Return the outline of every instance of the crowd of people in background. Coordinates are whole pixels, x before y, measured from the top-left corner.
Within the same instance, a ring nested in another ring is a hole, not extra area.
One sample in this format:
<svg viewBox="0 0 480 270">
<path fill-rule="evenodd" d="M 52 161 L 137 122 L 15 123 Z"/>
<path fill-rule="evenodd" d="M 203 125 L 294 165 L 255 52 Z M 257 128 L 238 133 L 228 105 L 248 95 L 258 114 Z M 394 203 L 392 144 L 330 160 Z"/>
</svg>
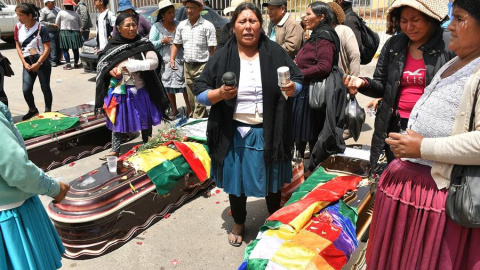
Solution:
<svg viewBox="0 0 480 270">
<path fill-rule="evenodd" d="M 174 119 L 180 115 L 175 94 L 182 94 L 186 104 L 186 117 L 208 118 L 207 142 L 212 162 L 212 179 L 228 194 L 234 224 L 228 235 L 228 243 L 237 247 L 242 244 L 247 215 L 246 206 L 247 196 L 265 197 L 269 214 L 279 209 L 282 185 L 290 182 L 292 175 L 291 161 L 294 148 L 304 157 L 307 152 L 317 155 L 330 154 L 325 148 L 343 149 L 346 143 L 338 131 L 344 129 L 346 100 L 360 93 L 375 98 L 370 104 L 376 111 L 370 158 L 371 174 L 376 170 L 380 157 L 384 152 L 389 164 L 379 180 L 367 256 L 367 268 L 372 269 L 478 269 L 480 258 L 476 249 L 480 244 L 480 230 L 461 227 L 445 214 L 445 202 L 453 164 L 477 165 L 480 158 L 480 106 L 473 112 L 475 89 L 479 87 L 480 47 L 480 0 L 455 0 L 451 6 L 453 17 L 446 31 L 442 26 L 449 19 L 448 2 L 443 0 L 393 0 L 387 12 L 387 33 L 392 35 L 383 46 L 372 78 L 359 76 L 365 48 L 364 21 L 352 10 L 352 0 L 335 0 L 329 3 L 311 2 L 299 22 L 289 11 L 286 0 L 271 0 L 262 4 L 270 19 L 265 32 L 261 10 L 249 0 L 233 0 L 223 13 L 232 17 L 217 36 L 215 26 L 200 15 L 208 1 L 183 0 L 187 18 L 182 22 L 175 21 L 175 6 L 168 0 L 159 1 L 153 26 L 138 13 L 129 0 L 118 0 L 118 15 L 108 8 L 109 0 L 95 0 L 97 52 L 99 56 L 95 108 L 106 112 L 108 128 L 112 130 L 112 151 L 106 155 L 119 156 L 123 135 L 141 130 L 144 144 L 152 137 L 152 128 L 164 119 Z M 61 11 L 52 0 L 44 0 L 45 7 L 40 10 L 32 4 L 19 4 L 15 9 L 19 22 L 15 27 L 16 50 L 23 65 L 23 94 L 29 108 L 22 121 L 40 114 L 33 97 L 33 86 L 38 76 L 45 101 L 45 112 L 51 111 L 53 98 L 50 83 L 51 68 L 61 65 L 62 52 L 66 70 L 80 67 L 78 50 L 89 37 L 93 24 L 85 2 L 65 0 Z M 5 106 L 0 105 L 0 122 L 15 148 L 3 150 L 25 163 L 39 184 L 24 185 L 22 175 L 13 176 L 8 166 L 0 168 L 0 192 L 14 188 L 21 200 L 11 197 L 0 198 L 0 217 L 14 215 L 19 208 L 39 206 L 37 194 L 44 194 L 62 200 L 69 187 L 51 179 L 30 164 L 22 151 L 23 144 L 11 127 L 11 116 Z M 337 71 L 343 75 L 340 91 L 335 92 L 323 109 L 312 109 L 309 103 L 310 82 L 326 79 Z M 9 258 L 7 263 L 22 266 L 27 262 L 50 268 L 59 267 L 59 256 L 63 251 L 61 244 L 54 240 L 43 244 L 56 251 L 37 262 Z M 279 86 L 276 70 L 288 66 L 290 81 Z M 0 101 L 8 103 L 3 86 L 2 64 L 0 67 Z M 46 222 L 42 228 L 54 239 L 58 238 Z M 8 258 L 8 253 L 0 246 L 0 258 Z M 235 76 L 225 79 L 227 72 L 233 72 Z M 467 123 L 474 123 L 471 131 Z M 70 60 L 70 49 L 75 59 Z"/>
</svg>

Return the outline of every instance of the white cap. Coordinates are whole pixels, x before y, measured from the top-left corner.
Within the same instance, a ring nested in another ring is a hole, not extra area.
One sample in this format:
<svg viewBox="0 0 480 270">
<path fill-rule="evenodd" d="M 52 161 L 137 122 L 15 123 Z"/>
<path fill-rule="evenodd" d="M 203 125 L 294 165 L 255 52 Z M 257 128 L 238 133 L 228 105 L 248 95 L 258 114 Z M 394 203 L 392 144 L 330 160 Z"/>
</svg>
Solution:
<svg viewBox="0 0 480 270">
<path fill-rule="evenodd" d="M 44 4 L 46 4 L 48 2 L 54 2 L 54 0 L 44 0 Z"/>
</svg>

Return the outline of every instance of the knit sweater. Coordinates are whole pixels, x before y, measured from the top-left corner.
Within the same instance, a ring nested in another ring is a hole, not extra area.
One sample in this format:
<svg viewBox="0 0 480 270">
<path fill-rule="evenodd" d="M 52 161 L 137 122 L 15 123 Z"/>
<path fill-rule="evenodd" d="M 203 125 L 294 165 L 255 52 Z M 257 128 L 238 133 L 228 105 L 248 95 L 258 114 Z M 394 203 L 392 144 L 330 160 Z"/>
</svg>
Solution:
<svg viewBox="0 0 480 270">
<path fill-rule="evenodd" d="M 476 165 L 480 164 L 480 99 L 477 100 L 475 111 L 474 128 L 474 132 L 468 132 L 470 117 L 473 104 L 473 100 L 475 92 L 480 82 L 480 65 L 478 65 L 466 83 L 464 89 L 456 115 L 454 125 L 452 131 L 452 136 L 439 138 L 423 138 L 421 145 L 421 158 L 435 161 L 430 172 L 439 189 L 446 188 L 449 186 L 451 173 L 454 164 L 467 165 Z M 455 61 L 458 61 L 458 57 L 456 57 L 445 65 L 448 66 Z"/>
<path fill-rule="evenodd" d="M 14 124 L 10 113 L 7 107 L 2 103 L 0 103 L 0 134 L 2 134 L 2 142 L 0 146 L 0 206 L 18 203 L 27 199 L 36 194 L 40 194 L 55 197 L 60 191 L 60 187 L 59 182 L 46 174 L 28 159 L 28 155 L 22 138 Z"/>
</svg>

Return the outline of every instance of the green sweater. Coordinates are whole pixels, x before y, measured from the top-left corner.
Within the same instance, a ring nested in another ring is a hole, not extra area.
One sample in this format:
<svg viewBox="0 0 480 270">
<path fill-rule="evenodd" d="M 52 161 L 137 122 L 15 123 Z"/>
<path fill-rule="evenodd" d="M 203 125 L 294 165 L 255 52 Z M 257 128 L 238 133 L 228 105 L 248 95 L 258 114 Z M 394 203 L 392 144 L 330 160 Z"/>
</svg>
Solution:
<svg viewBox="0 0 480 270">
<path fill-rule="evenodd" d="M 59 182 L 46 174 L 28 159 L 26 148 L 22 138 L 14 124 L 10 112 L 6 106 L 0 102 L 0 134 L 1 138 L 0 149 L 0 206 L 21 202 L 36 194 L 40 194 L 55 197 L 60 191 L 60 187 Z"/>
</svg>

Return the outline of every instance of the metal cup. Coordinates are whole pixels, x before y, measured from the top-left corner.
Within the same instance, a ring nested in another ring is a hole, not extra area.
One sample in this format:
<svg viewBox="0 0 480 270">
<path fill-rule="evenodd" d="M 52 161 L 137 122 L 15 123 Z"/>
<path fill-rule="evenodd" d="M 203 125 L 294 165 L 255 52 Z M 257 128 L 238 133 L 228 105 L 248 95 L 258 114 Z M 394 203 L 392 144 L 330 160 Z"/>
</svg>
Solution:
<svg viewBox="0 0 480 270">
<path fill-rule="evenodd" d="M 286 66 L 282 66 L 277 69 L 278 79 L 278 84 L 280 87 L 284 87 L 288 84 L 290 83 L 290 72 L 288 67 Z"/>
</svg>

